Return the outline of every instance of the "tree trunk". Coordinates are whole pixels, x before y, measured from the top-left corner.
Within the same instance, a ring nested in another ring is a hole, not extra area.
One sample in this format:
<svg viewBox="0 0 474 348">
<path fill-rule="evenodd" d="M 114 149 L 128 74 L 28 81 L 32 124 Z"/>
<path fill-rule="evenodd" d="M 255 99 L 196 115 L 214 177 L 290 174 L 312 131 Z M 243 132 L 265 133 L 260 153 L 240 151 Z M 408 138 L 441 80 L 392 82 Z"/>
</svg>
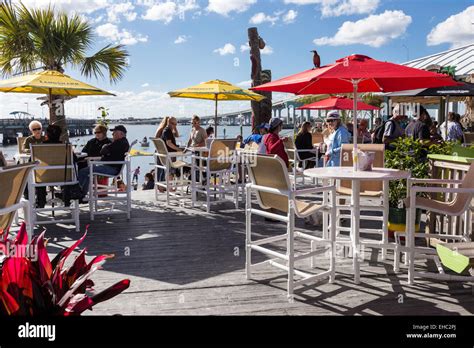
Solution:
<svg viewBox="0 0 474 348">
<path fill-rule="evenodd" d="M 67 125 L 65 117 L 64 107 L 65 99 L 61 96 L 54 96 L 54 95 L 50 97 L 49 104 L 49 109 L 50 117 L 49 124 L 54 125 L 61 127 L 61 141 L 65 142 L 69 139 L 68 134 Z"/>
<path fill-rule="evenodd" d="M 252 88 L 271 81 L 271 70 L 262 71 L 260 49 L 265 48 L 265 42 L 259 36 L 257 28 L 253 27 L 248 29 L 248 34 L 250 50 L 250 57 L 252 65 L 251 75 L 252 83 Z M 251 102 L 252 111 L 253 115 L 252 120 L 252 128 L 262 123 L 270 122 L 269 121 L 272 115 L 272 92 L 256 92 L 266 97 L 267 98 L 260 102 Z"/>
</svg>

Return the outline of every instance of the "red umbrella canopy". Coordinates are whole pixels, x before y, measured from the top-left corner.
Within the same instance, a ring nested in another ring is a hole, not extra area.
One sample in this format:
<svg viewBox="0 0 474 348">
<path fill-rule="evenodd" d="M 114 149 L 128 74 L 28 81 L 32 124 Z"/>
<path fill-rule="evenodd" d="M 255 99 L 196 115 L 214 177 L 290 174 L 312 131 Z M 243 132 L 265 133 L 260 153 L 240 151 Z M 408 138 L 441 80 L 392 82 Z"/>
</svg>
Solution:
<svg viewBox="0 0 474 348">
<path fill-rule="evenodd" d="M 326 99 L 309 104 L 302 106 L 297 108 L 297 110 L 352 110 L 354 106 L 353 99 L 345 97 L 331 97 Z M 379 110 L 380 108 L 358 101 L 357 104 L 357 110 Z"/>
<path fill-rule="evenodd" d="M 352 55 L 338 60 L 333 64 L 309 70 L 252 88 L 251 90 L 283 92 L 298 94 L 350 93 L 354 92 L 354 84 L 357 83 L 357 92 L 389 92 L 413 89 L 460 85 L 448 76 L 423 70 L 392 63 L 379 61 L 363 55 Z"/>
</svg>

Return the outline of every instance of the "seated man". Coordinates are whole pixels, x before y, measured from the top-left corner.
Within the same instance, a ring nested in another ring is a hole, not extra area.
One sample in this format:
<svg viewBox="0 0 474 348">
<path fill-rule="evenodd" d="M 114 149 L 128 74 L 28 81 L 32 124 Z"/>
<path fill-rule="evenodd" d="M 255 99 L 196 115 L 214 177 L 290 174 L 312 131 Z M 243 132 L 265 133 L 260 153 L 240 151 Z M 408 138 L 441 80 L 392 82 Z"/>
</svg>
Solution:
<svg viewBox="0 0 474 348">
<path fill-rule="evenodd" d="M 126 137 L 127 130 L 123 125 L 119 125 L 112 129 L 113 140 L 112 142 L 103 146 L 100 152 L 101 157 L 101 161 L 122 161 L 125 159 L 125 155 L 129 150 L 130 145 Z M 109 165 L 94 165 L 93 172 L 95 173 L 111 175 L 117 175 L 120 171 L 123 165 L 119 164 L 111 164 Z M 85 196 L 88 192 L 89 188 L 89 168 L 84 168 L 78 171 L 78 180 L 84 194 Z"/>
</svg>

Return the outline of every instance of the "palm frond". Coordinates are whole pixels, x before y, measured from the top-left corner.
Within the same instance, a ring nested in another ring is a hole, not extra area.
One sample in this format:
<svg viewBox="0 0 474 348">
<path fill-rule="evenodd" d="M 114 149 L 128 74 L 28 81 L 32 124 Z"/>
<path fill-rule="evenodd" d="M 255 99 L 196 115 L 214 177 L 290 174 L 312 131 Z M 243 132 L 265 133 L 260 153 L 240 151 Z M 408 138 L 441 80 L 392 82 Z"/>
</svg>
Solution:
<svg viewBox="0 0 474 348">
<path fill-rule="evenodd" d="M 128 67 L 127 59 L 129 54 L 123 45 L 116 45 L 114 46 L 108 45 L 92 56 L 85 58 L 81 70 L 82 74 L 88 77 L 104 77 L 104 69 L 108 71 L 110 81 L 115 83 L 122 79 L 125 71 Z"/>
<path fill-rule="evenodd" d="M 3 2 L 0 6 L 0 68 L 4 76 L 13 74 L 17 72 L 29 71 L 35 68 L 37 61 L 35 53 L 34 44 L 30 38 L 28 29 L 25 26 L 19 15 L 17 6 L 8 2 Z"/>
<path fill-rule="evenodd" d="M 78 66 L 86 77 L 103 77 L 106 71 L 111 82 L 117 82 L 122 78 L 128 66 L 127 60 L 129 54 L 123 45 L 108 45 L 93 55 L 88 57 L 86 53 L 92 46 L 94 38 L 92 26 L 85 19 L 77 15 L 69 15 L 63 12 L 58 12 L 52 7 L 40 9 L 31 9 L 21 3 L 17 6 L 9 1 L 2 1 L 0 5 L 0 69 L 4 75 L 10 75 L 16 72 L 24 72 L 33 70 L 39 66 L 63 72 L 67 65 Z"/>
</svg>

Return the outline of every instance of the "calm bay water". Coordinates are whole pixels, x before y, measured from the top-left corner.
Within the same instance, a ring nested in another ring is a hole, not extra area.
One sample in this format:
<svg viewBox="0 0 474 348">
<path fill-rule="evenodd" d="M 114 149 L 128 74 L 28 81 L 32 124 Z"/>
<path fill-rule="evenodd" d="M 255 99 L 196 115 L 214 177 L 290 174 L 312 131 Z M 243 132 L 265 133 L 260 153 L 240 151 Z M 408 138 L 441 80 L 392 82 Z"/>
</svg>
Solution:
<svg viewBox="0 0 474 348">
<path fill-rule="evenodd" d="M 153 137 L 157 128 L 155 125 L 126 125 L 127 131 L 127 137 L 130 143 L 135 140 L 139 142 L 145 137 Z M 143 183 L 145 173 L 149 172 L 153 167 L 153 156 L 134 156 L 132 159 L 132 171 L 140 165 L 140 170 L 139 183 Z M 223 139 L 225 129 L 225 138 L 234 138 L 238 135 L 240 135 L 240 126 L 218 126 L 218 137 Z M 189 137 L 191 125 L 177 127 L 181 137 L 176 139 L 178 144 L 185 146 Z M 93 135 L 89 135 L 87 136 L 77 137 L 71 138 L 71 142 L 80 151 L 87 141 L 93 137 Z M 17 145 L 7 146 L 5 147 L 0 145 L 0 150 L 6 155 L 7 159 L 11 159 L 17 151 Z M 146 152 L 154 152 L 154 145 L 150 142 L 150 148 L 144 148 L 138 143 L 133 147 L 134 149 Z M 242 129 L 244 138 L 251 134 L 251 128 L 245 125 Z M 110 125 L 111 129 L 114 125 Z"/>
</svg>

